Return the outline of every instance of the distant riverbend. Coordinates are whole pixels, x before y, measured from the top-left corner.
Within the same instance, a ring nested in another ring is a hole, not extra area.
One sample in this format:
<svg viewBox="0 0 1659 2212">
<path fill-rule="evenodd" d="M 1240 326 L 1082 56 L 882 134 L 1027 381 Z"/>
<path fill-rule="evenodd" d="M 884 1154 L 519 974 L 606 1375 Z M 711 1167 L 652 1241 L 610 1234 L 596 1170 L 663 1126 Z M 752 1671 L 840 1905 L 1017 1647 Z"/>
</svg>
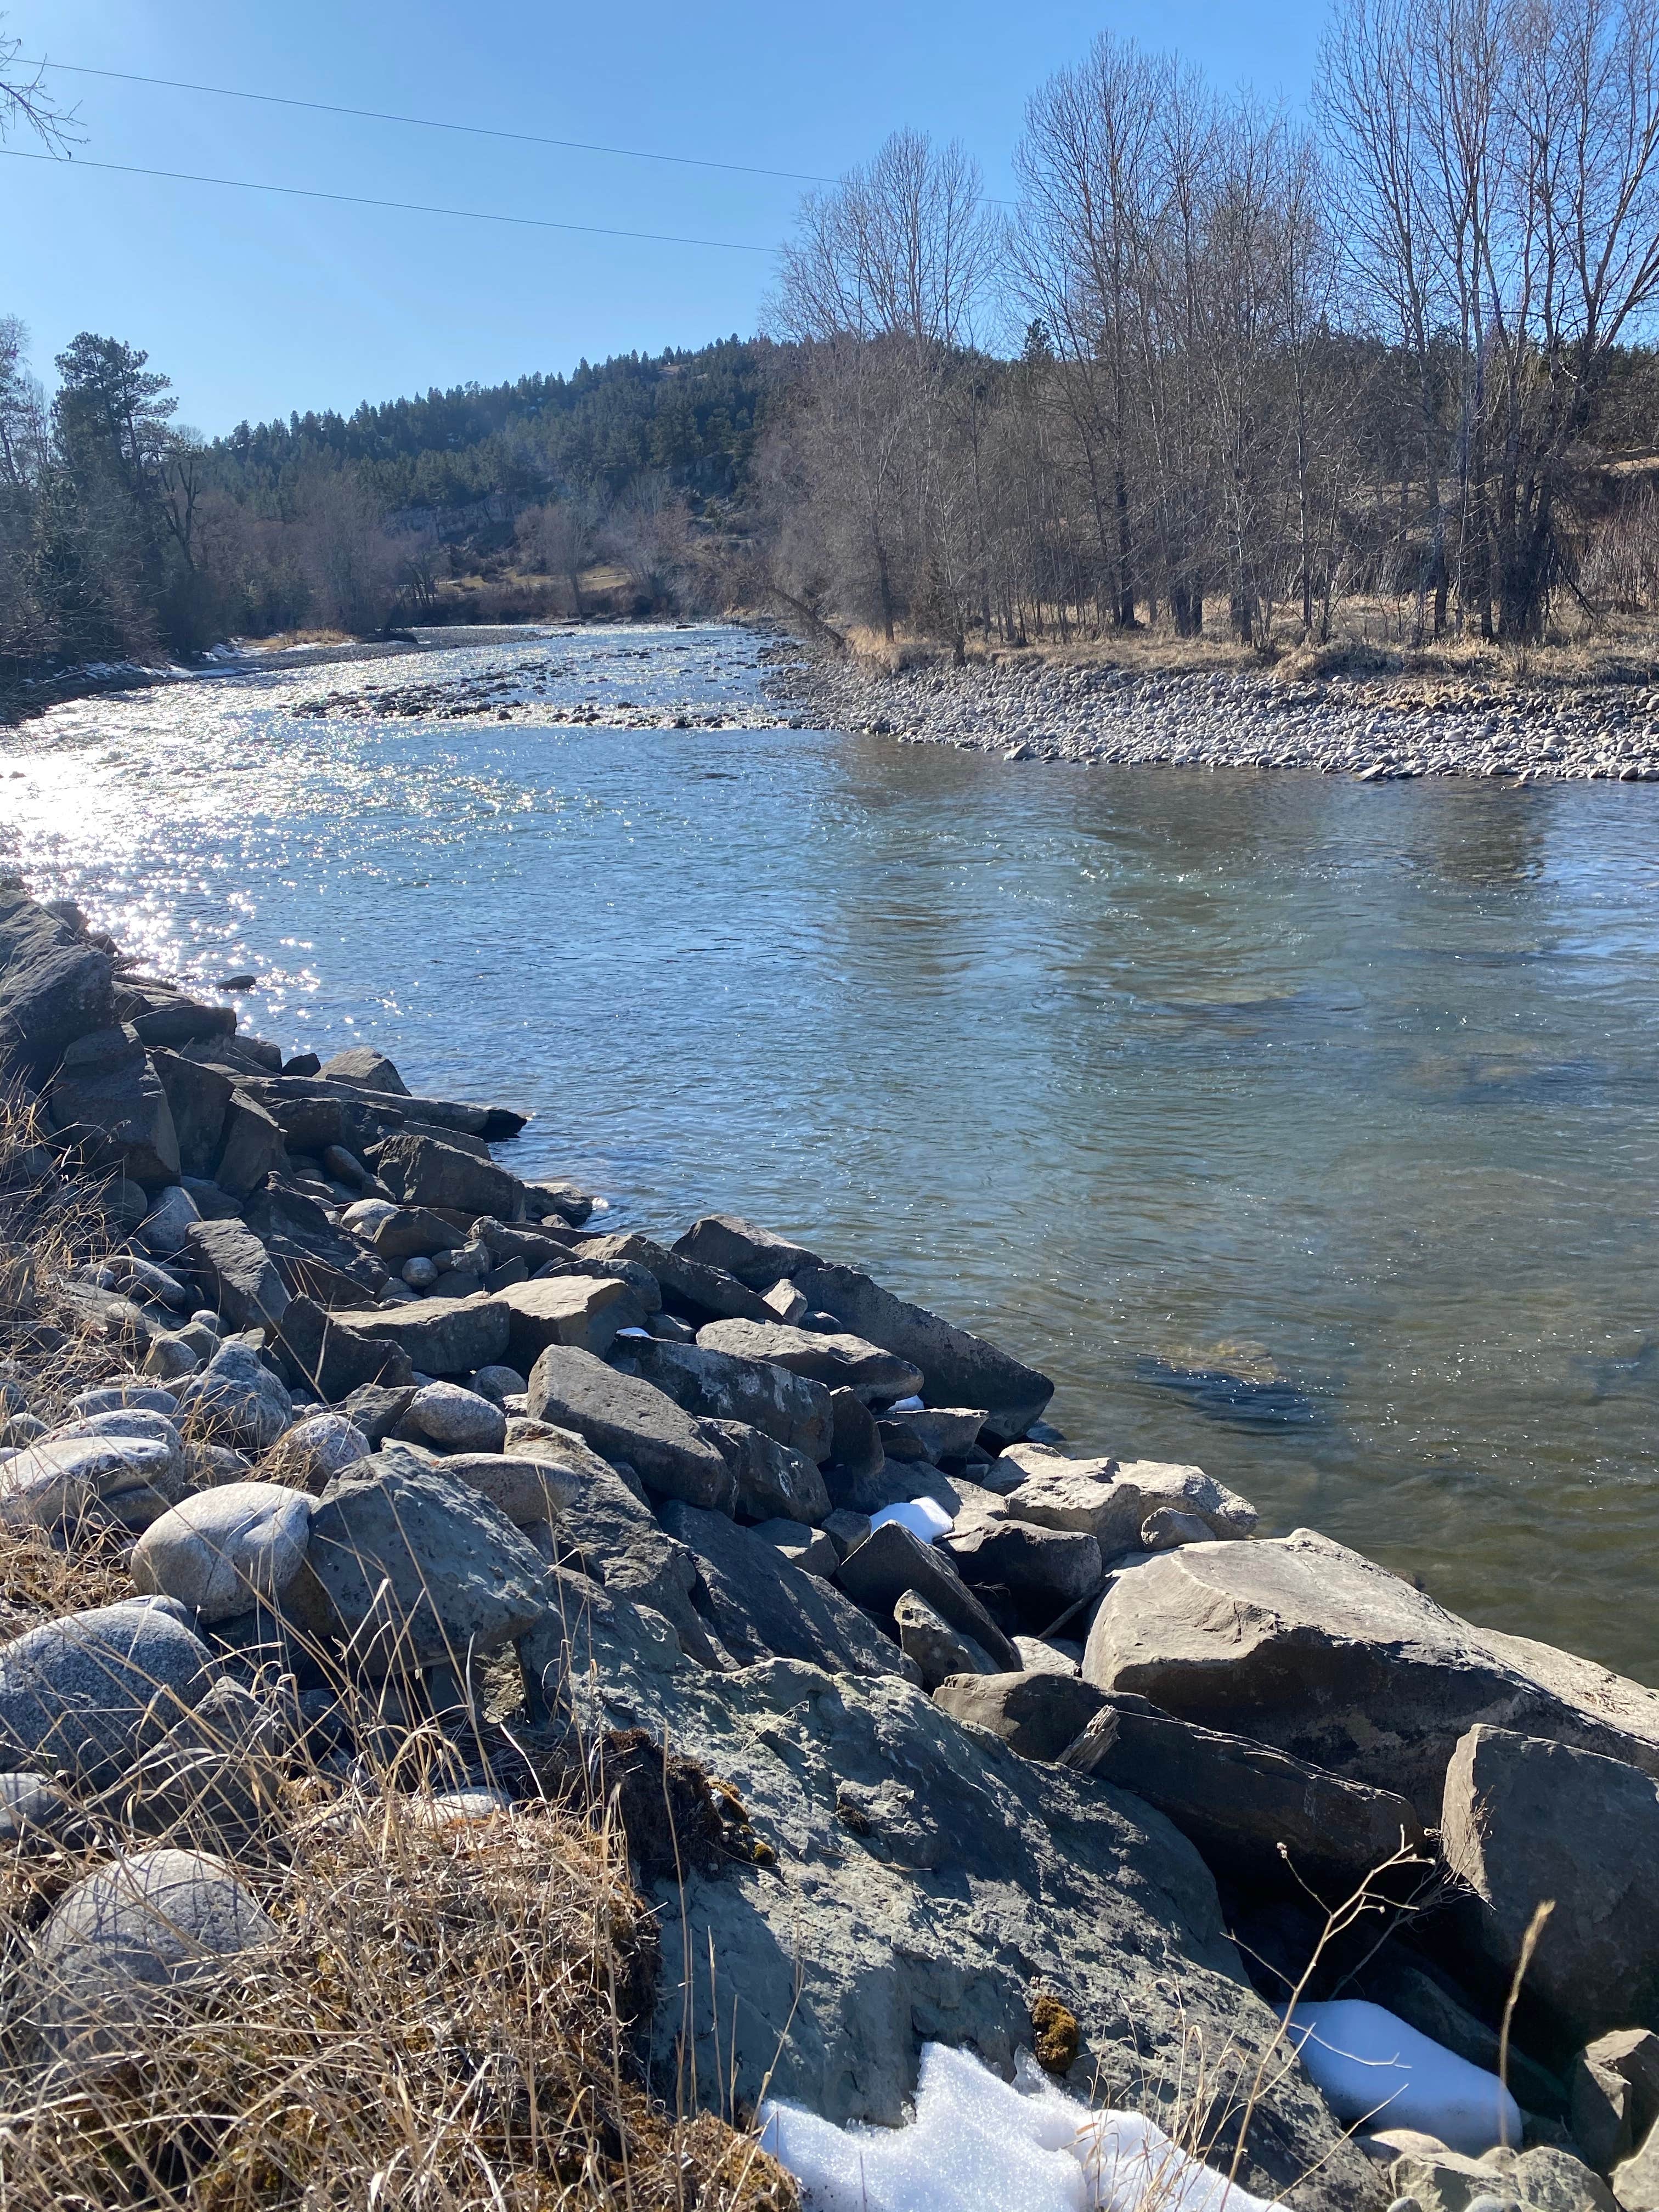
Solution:
<svg viewBox="0 0 1659 2212">
<path fill-rule="evenodd" d="M 200 984 L 253 974 L 238 1000 L 251 1030 L 325 1054 L 365 1033 L 431 1093 L 508 1098 L 536 1113 L 511 1164 L 608 1193 L 621 1220 L 657 1228 L 726 1206 L 852 1258 L 1054 1375 L 1053 1419 L 1082 1447 L 1200 1463 L 1255 1500 L 1267 1530 L 1310 1524 L 1411 1574 L 1457 1609 L 1659 1681 L 1647 1568 L 1659 1530 L 1659 1334 L 1653 1320 L 1659 1153 L 1659 793 L 1588 780 L 1398 781 L 1211 769 L 1113 777 L 1054 755 L 1041 774 L 999 757 L 1040 743 L 1018 720 L 956 746 L 809 727 L 811 693 L 776 699 L 775 649 L 738 629 L 625 627 L 325 667 L 219 676 L 62 706 L 0 738 L 0 861 L 45 895 L 67 894 L 155 969 Z M 1199 741 L 1207 709 L 1195 696 L 1181 708 Z"/>
</svg>

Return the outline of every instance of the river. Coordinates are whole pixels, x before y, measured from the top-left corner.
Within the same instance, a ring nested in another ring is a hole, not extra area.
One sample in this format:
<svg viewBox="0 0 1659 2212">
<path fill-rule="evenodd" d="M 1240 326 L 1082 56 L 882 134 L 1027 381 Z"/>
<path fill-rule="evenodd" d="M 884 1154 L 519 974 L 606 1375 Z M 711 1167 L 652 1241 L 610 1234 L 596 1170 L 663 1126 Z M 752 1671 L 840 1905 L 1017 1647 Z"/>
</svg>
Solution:
<svg viewBox="0 0 1659 2212">
<path fill-rule="evenodd" d="M 1411 1574 L 1455 1608 L 1659 1682 L 1647 1558 L 1659 1534 L 1656 1173 L 1659 1161 L 1659 792 L 1642 785 L 1358 784 L 1316 775 L 1077 769 L 781 727 L 611 728 L 606 714 L 764 721 L 756 641 L 739 630 L 610 629 L 334 669 L 212 678 L 64 707 L 0 739 L 0 859 L 44 895 L 68 895 L 159 969 L 200 982 L 248 970 L 244 1023 L 293 1051 L 372 1039 L 419 1089 L 529 1107 L 537 1118 L 505 1158 L 525 1173 L 567 1175 L 610 1195 L 615 1220 L 672 1235 L 700 1211 L 735 1210 L 851 1261 L 1045 1368 L 1070 1448 L 1197 1462 L 1251 1496 L 1272 1530 L 1311 1524 Z M 331 692 L 411 683 L 493 689 L 513 720 L 296 713 Z"/>
</svg>

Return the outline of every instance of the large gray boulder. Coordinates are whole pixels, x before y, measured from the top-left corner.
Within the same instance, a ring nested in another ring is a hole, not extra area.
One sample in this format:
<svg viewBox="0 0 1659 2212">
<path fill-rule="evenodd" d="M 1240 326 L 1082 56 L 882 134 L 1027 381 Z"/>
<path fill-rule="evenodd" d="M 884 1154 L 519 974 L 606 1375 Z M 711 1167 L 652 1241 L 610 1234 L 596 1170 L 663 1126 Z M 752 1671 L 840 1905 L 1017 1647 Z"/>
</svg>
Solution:
<svg viewBox="0 0 1659 2212">
<path fill-rule="evenodd" d="M 501 1511 L 470 1485 L 390 1446 L 332 1481 L 312 1512 L 309 1564 L 356 1666 L 374 1677 L 401 1668 L 448 1665 L 458 1668 L 524 1636 L 546 1611 L 544 1564 L 534 1548 Z"/>
<path fill-rule="evenodd" d="M 1097 1594 L 1105 1579 L 1100 1546 L 1093 1536 L 1080 1532 L 1038 1527 L 1012 1519 L 975 1521 L 941 1540 L 939 1547 L 949 1554 L 967 1583 L 1006 1587 L 1023 1606 L 1034 1607 L 1051 1618 Z"/>
<path fill-rule="evenodd" d="M 753 1361 L 769 1362 L 830 1387 L 850 1387 L 875 1398 L 899 1397 L 915 1393 L 921 1386 L 921 1372 L 908 1362 L 850 1333 L 816 1333 L 772 1322 L 721 1320 L 706 1325 L 697 1332 L 697 1346 Z"/>
<path fill-rule="evenodd" d="M 1528 1999 L 1545 2007 L 1569 2045 L 1582 2045 L 1614 2027 L 1659 2027 L 1659 1901 L 1651 1873 L 1659 1854 L 1659 1784 L 1629 1764 L 1483 1723 L 1472 1728 L 1458 1744 L 1446 1775 L 1441 1824 L 1443 1852 L 1449 1869 L 1473 1893 L 1462 1915 L 1462 1931 L 1499 1981 L 1514 1973 L 1534 1912 L 1547 1899 L 1554 1904 L 1526 1972 Z"/>
<path fill-rule="evenodd" d="M 700 1218 L 674 1244 L 672 1251 L 686 1259 L 729 1274 L 753 1291 L 763 1292 L 781 1279 L 789 1277 L 799 1267 L 818 1264 L 817 1255 L 801 1245 L 790 1242 L 734 1215 L 714 1214 Z"/>
<path fill-rule="evenodd" d="M 165 1437 L 119 1433 L 57 1434 L 18 1449 L 0 1460 L 0 1525 L 73 1532 L 86 1522 L 141 1529 L 167 1512 L 187 1486 L 182 1450 L 175 1430 Z"/>
<path fill-rule="evenodd" d="M 0 1646 L 0 1743 L 22 1765 L 63 1771 L 86 1787 L 98 1788 L 111 1781 L 204 1695 L 212 1680 L 210 1655 L 167 1600 L 143 1597 L 62 1617 Z"/>
<path fill-rule="evenodd" d="M 178 2015 L 180 2004 L 198 2002 L 223 1976 L 229 1960 L 276 1938 L 276 1926 L 229 1866 L 219 1858 L 193 1851 L 161 1849 L 131 1853 L 100 1869 L 59 1899 L 40 1932 L 22 1972 L 19 2011 L 62 2069 L 74 2076 L 143 2049 L 158 2029 Z"/>
<path fill-rule="evenodd" d="M 824 1384 L 770 1361 L 747 1358 L 703 1346 L 653 1340 L 632 1343 L 628 1352 L 629 1366 L 689 1413 L 707 1418 L 746 1424 L 820 1463 L 830 1455 L 836 1425 L 830 1390 Z"/>
<path fill-rule="evenodd" d="M 48 1110 L 54 1129 L 91 1170 L 121 1173 L 151 1194 L 176 1182 L 181 1170 L 177 1137 L 166 1094 L 131 1025 L 117 1025 L 80 1037 L 65 1048 L 58 1073 L 48 1093 Z"/>
<path fill-rule="evenodd" d="M 506 1436 L 507 1416 L 500 1406 L 476 1391 L 453 1383 L 434 1382 L 419 1389 L 404 1414 L 405 1427 L 411 1426 L 426 1440 L 449 1449 L 474 1453 L 500 1452 Z"/>
<path fill-rule="evenodd" d="M 305 1566 L 313 1503 L 306 1493 L 262 1480 L 226 1483 L 185 1499 L 146 1530 L 131 1554 L 131 1572 L 135 1589 L 178 1599 L 209 1625 L 235 1616 L 260 1601 L 279 1608 Z"/>
<path fill-rule="evenodd" d="M 233 1340 L 224 1344 L 201 1373 L 189 1377 L 177 1391 L 180 1406 L 192 1415 L 196 1425 L 207 1430 L 215 1442 L 256 1454 L 273 1445 L 293 1422 L 293 1403 L 287 1389 L 248 1346 Z"/>
<path fill-rule="evenodd" d="M 711 1420 L 707 1425 L 719 1443 L 737 1481 L 736 1511 L 753 1522 L 783 1517 L 817 1526 L 831 1510 L 831 1500 L 823 1474 L 811 1458 L 759 1430 L 737 1421 Z"/>
<path fill-rule="evenodd" d="M 896 1354 L 918 1368 L 923 1379 L 917 1386 L 932 1403 L 945 1407 L 988 1408 L 985 1427 L 1002 1442 L 1018 1438 L 1040 1417 L 1053 1394 L 1053 1382 L 988 1342 L 888 1291 L 860 1270 L 836 1265 L 791 1268 L 792 1279 L 811 1307 L 836 1316 L 845 1329 Z"/>
<path fill-rule="evenodd" d="M 414 1368 L 409 1354 L 398 1342 L 368 1334 L 352 1316 L 328 1311 L 307 1296 L 293 1297 L 283 1314 L 276 1340 L 287 1372 L 326 1402 L 339 1402 L 358 1391 L 378 1388 L 394 1391 L 411 1387 Z"/>
<path fill-rule="evenodd" d="M 152 1043 L 151 1063 L 166 1095 L 173 1121 L 182 1172 L 198 1178 L 210 1178 L 222 1145 L 225 1118 L 234 1086 L 231 1078 L 220 1070 L 183 1057 L 176 1052 L 155 1048 Z"/>
<path fill-rule="evenodd" d="M 286 1158 L 286 1144 L 281 1126 L 260 1102 L 240 1087 L 234 1091 L 225 1114 L 219 1151 L 212 1176 L 218 1187 L 237 1200 L 246 1200 L 258 1191 L 272 1170 L 281 1166 Z"/>
<path fill-rule="evenodd" d="M 981 1675 L 977 1671 L 946 1680 L 934 1692 L 934 1701 L 954 1718 L 987 1729 L 1025 1759 L 1057 1761 L 1099 1711 L 1103 1694 L 1077 1677 L 1046 1671 Z"/>
<path fill-rule="evenodd" d="M 620 1278 L 573 1273 L 509 1285 L 496 1294 L 507 1308 L 509 1325 L 504 1357 L 526 1375 L 549 1345 L 569 1345 L 601 1358 L 610 1350 L 620 1328 L 645 1327 L 646 1312 L 630 1286 Z"/>
<path fill-rule="evenodd" d="M 730 1513 L 736 1503 L 737 1482 L 715 1440 L 666 1396 L 640 1378 L 617 1374 L 593 1356 L 574 1346 L 550 1346 L 539 1356 L 530 1374 L 526 1411 L 532 1419 L 575 1431 L 604 1458 L 627 1461 L 653 1490 L 689 1504 Z"/>
<path fill-rule="evenodd" d="M 690 1595 L 697 1584 L 697 1561 L 689 1548 L 669 1535 L 638 1492 L 574 1431 L 525 1420 L 509 1427 L 507 1466 L 520 1454 L 544 1467 L 549 1485 L 556 1485 L 556 1549 L 560 1560 L 635 1606 L 648 1607 L 669 1620 L 686 1656 L 711 1668 L 724 1663 Z"/>
<path fill-rule="evenodd" d="M 630 1264 L 644 1267 L 678 1306 L 688 1310 L 699 1322 L 724 1317 L 769 1321 L 776 1317 L 760 1296 L 727 1272 L 665 1248 L 637 1231 L 587 1238 L 583 1243 L 583 1258 L 590 1261 Z"/>
<path fill-rule="evenodd" d="M 1340 1903 L 1363 1879 L 1401 1850 L 1425 1852 L 1423 1828 L 1411 1803 L 1399 1796 L 1334 1775 L 1263 1743 L 1177 1720 L 1133 1695 L 1091 1692 L 1105 1703 L 1062 1753 L 1066 1765 L 1131 1792 L 1163 1813 L 1189 1838 L 1217 1873 L 1273 1887 L 1335 1881 Z"/>
<path fill-rule="evenodd" d="M 192 1271 L 206 1297 L 228 1328 L 238 1331 L 257 1327 L 275 1327 L 289 1304 L 289 1295 L 263 1242 L 238 1220 L 196 1221 L 186 1231 L 186 1248 Z"/>
<path fill-rule="evenodd" d="M 89 945 L 66 921 L 46 912 L 18 887 L 0 889 L 0 1073 L 43 1077 L 53 1070 L 68 1048 L 79 1037 L 109 1027 L 113 1020 L 112 955 Z"/>
<path fill-rule="evenodd" d="M 917 1594 L 954 1628 L 977 1644 L 1003 1671 L 1018 1672 L 1022 1667 L 1018 1650 L 944 1557 L 902 1523 L 889 1522 L 876 1529 L 844 1557 L 836 1577 L 841 1587 L 861 1606 L 878 1618 L 890 1614 L 907 1591 Z"/>
<path fill-rule="evenodd" d="M 707 1615 L 720 1642 L 740 1665 L 771 1656 L 805 1659 L 832 1673 L 890 1674 L 920 1679 L 896 1642 L 888 1639 L 839 1589 L 790 1565 L 766 1539 L 720 1515 L 674 1502 L 663 1508 L 662 1524 L 668 1534 L 685 1545 L 697 1560 Z"/>
<path fill-rule="evenodd" d="M 1101 1689 L 1133 1691 L 1181 1718 L 1263 1741 L 1310 1763 L 1409 1797 L 1425 1824 L 1438 1822 L 1445 1771 L 1459 1740 L 1478 1722 L 1572 1745 L 1659 1773 L 1659 1693 L 1548 1647 L 1474 1627 L 1385 1569 L 1314 1531 L 1299 1530 L 1285 1539 L 1188 1546 L 1139 1564 L 1115 1577 L 1098 1607 L 1085 1650 L 1084 1674 Z"/>
<path fill-rule="evenodd" d="M 932 1692 L 953 1675 L 995 1675 L 998 1668 L 978 1644 L 952 1626 L 914 1589 L 904 1592 L 891 1608 L 902 1650 L 917 1666 L 923 1687 Z"/>
<path fill-rule="evenodd" d="M 925 2039 L 967 2045 L 1006 2075 L 1032 2037 L 1031 2000 L 1050 1990 L 1078 2015 L 1082 2043 L 1069 2082 L 1086 2100 L 1097 2076 L 1154 2112 L 1174 2100 L 1200 2049 L 1218 2112 L 1254 2075 L 1279 2032 L 1224 1936 L 1212 1881 L 1194 1851 L 1160 1816 L 1105 1786 L 1031 1763 L 957 1724 L 896 1676 L 833 1676 L 798 1662 L 775 1661 L 714 1678 L 652 1656 L 647 1640 L 618 1607 L 593 1611 L 570 1629 L 565 1698 L 591 1742 L 609 1728 L 643 1726 L 736 1790 L 773 1863 L 689 1872 L 683 1896 L 671 1876 L 649 1886 L 662 1924 L 663 1966 L 648 2038 L 653 2071 L 686 2062 L 743 2105 L 769 2088 L 839 2122 L 900 2122 Z M 1240 2181 L 1265 2197 L 1319 2167 L 1310 2203 L 1356 2212 L 1379 2201 L 1371 2173 L 1297 2067 L 1270 2063 Z"/>
<path fill-rule="evenodd" d="M 503 1297 L 471 1297 L 456 1299 L 434 1297 L 420 1299 L 390 1314 L 379 1311 L 353 1316 L 352 1329 L 362 1337 L 391 1345 L 404 1354 L 414 1370 L 434 1376 L 464 1374 L 501 1360 L 507 1353 L 511 1324 L 509 1310 Z M 386 1376 L 363 1379 L 390 1380 Z"/>
<path fill-rule="evenodd" d="M 1014 1460 L 1024 1471 L 1024 1480 L 1005 1494 L 1006 1510 L 1014 1517 L 1054 1529 L 1085 1533 L 1095 1539 L 1105 1560 L 1140 1547 L 1142 1527 L 1153 1512 L 1171 1509 L 1194 1516 L 1203 1523 L 1205 1533 L 1217 1538 L 1246 1537 L 1253 1532 L 1258 1516 L 1247 1501 L 1195 1467 L 1143 1461 L 1121 1465 L 1109 1459 L 1076 1462 L 1028 1446 L 1017 1446 L 1003 1457 Z"/>
<path fill-rule="evenodd" d="M 519 1188 L 515 1178 L 488 1160 L 436 1139 L 400 1132 L 387 1138 L 376 1152 L 375 1170 L 394 1196 L 404 1204 L 456 1212 L 473 1217 L 488 1215 L 510 1221 L 518 1206 Z"/>
<path fill-rule="evenodd" d="M 409 1091 L 394 1063 L 373 1047 L 361 1046 L 342 1050 L 321 1064 L 320 1077 L 348 1082 L 374 1091 L 398 1097 L 409 1097 Z"/>
</svg>

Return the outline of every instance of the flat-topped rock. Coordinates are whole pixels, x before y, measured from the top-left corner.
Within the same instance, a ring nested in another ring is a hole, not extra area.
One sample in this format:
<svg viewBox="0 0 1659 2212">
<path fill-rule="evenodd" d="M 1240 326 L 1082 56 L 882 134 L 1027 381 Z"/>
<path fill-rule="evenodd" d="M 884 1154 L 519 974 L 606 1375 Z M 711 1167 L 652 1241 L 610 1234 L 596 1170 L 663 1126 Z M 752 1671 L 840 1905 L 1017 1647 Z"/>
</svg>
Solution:
<svg viewBox="0 0 1659 2212">
<path fill-rule="evenodd" d="M 1039 1418 L 1053 1394 L 1053 1382 L 996 1346 L 915 1304 L 896 1297 L 856 1268 L 823 1264 L 786 1271 L 811 1308 L 834 1316 L 846 1330 L 882 1347 L 914 1365 L 922 1379 L 915 1385 L 933 1405 L 955 1407 L 986 1407 L 986 1428 L 1002 1442 L 1013 1441 Z"/>
<path fill-rule="evenodd" d="M 542 1352 L 550 1345 L 570 1345 L 601 1358 L 611 1346 L 620 1328 L 644 1327 L 647 1316 L 630 1286 L 620 1278 L 580 1273 L 517 1282 L 493 1293 L 505 1304 L 509 1316 L 506 1358 L 526 1376 Z"/>
<path fill-rule="evenodd" d="M 1477 1722 L 1568 1744 L 1659 1772 L 1659 1693 L 1547 1647 L 1478 1629 L 1364 1556 L 1310 1530 L 1282 1539 L 1191 1546 L 1146 1560 L 1115 1578 L 1098 1607 L 1085 1653 L 1084 1674 L 1101 1689 L 1135 1691 L 1177 1717 L 1263 1741 L 1313 1764 L 1409 1797 L 1424 1822 L 1438 1822 L 1444 1773 L 1458 1741 Z"/>
<path fill-rule="evenodd" d="M 390 1344 L 404 1353 L 415 1371 L 434 1376 L 464 1374 L 504 1358 L 507 1352 L 511 1332 L 511 1311 L 503 1295 L 457 1298 L 428 1297 L 410 1304 L 392 1313 L 374 1311 L 351 1316 L 354 1332 L 365 1339 Z M 363 1379 L 389 1380 L 388 1376 Z"/>
<path fill-rule="evenodd" d="M 1038 1526 L 1091 1534 L 1106 1560 L 1140 1547 L 1142 1529 L 1150 1517 L 1165 1509 L 1192 1516 L 1202 1523 L 1202 1534 L 1217 1537 L 1243 1537 L 1252 1532 L 1258 1516 L 1246 1500 L 1195 1467 L 1143 1461 L 1121 1465 L 1112 1460 L 1073 1462 L 1046 1454 L 1025 1460 L 1025 1480 L 1005 1494 L 1007 1511 L 1013 1516 Z"/>
<path fill-rule="evenodd" d="M 821 1334 L 771 1322 L 724 1320 L 708 1324 L 697 1331 L 697 1346 L 754 1361 L 769 1362 L 832 1388 L 846 1386 L 878 1397 L 897 1397 L 914 1393 L 921 1384 L 921 1370 L 877 1345 L 848 1333 Z"/>
</svg>

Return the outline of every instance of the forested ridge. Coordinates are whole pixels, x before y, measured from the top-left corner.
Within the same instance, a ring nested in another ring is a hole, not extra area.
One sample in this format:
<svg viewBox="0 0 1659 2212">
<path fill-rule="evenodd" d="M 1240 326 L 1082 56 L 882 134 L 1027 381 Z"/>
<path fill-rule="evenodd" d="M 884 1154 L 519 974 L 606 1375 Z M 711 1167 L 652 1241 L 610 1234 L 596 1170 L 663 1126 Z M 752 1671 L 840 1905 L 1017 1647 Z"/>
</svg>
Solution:
<svg viewBox="0 0 1659 2212">
<path fill-rule="evenodd" d="M 908 130 L 801 206 L 757 337 L 250 426 L 208 441 L 178 426 L 167 377 L 119 340 L 83 334 L 58 358 L 52 399 L 29 376 L 21 330 L 0 325 L 0 669 L 206 647 L 222 636 L 320 626 L 366 634 L 394 622 L 770 606 L 826 639 L 969 646 L 1160 633 L 1184 646 L 1218 637 L 1267 657 L 1361 639 L 1413 649 L 1462 639 L 1528 651 L 1617 635 L 1649 653 L 1659 599 L 1659 0 L 1337 0 L 1306 112 L 1218 89 L 1179 61 L 1107 35 L 1031 94 L 1014 161 L 1018 203 L 992 202 L 968 153 Z"/>
</svg>

